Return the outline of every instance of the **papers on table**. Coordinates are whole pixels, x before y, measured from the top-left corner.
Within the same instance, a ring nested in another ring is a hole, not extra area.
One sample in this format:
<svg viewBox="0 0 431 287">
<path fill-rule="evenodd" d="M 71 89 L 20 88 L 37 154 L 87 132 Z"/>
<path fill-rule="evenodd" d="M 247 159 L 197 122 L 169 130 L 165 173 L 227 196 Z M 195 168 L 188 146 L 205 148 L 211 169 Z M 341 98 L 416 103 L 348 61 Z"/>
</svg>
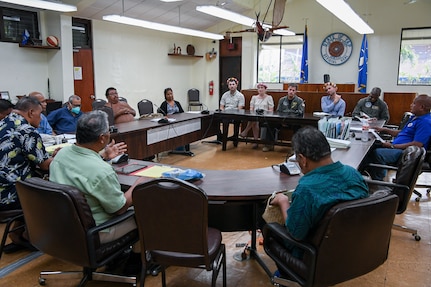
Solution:
<svg viewBox="0 0 431 287">
<path fill-rule="evenodd" d="M 335 139 L 331 138 L 327 138 L 329 145 L 330 143 L 331 150 L 332 152 L 332 148 L 345 148 L 343 149 L 350 147 L 351 142 L 347 140 Z"/>
<path fill-rule="evenodd" d="M 369 129 L 370 132 L 374 135 L 376 139 L 382 143 L 386 142 L 386 141 L 382 139 L 380 135 L 373 129 Z"/>
<path fill-rule="evenodd" d="M 318 122 L 318 129 L 328 138 L 338 139 L 345 140 L 349 138 L 351 121 L 352 119 L 348 117 L 344 117 L 340 119 L 338 118 L 333 118 L 323 117 L 325 118 L 321 118 Z"/>
<path fill-rule="evenodd" d="M 175 169 L 175 168 L 168 166 L 164 166 L 155 165 L 148 167 L 141 170 L 133 173 L 133 175 L 140 176 L 156 178 L 160 178 L 164 172 L 170 171 Z"/>
<path fill-rule="evenodd" d="M 319 112 L 315 111 L 317 112 L 313 112 L 313 116 L 320 117 L 332 116 L 331 115 L 331 114 L 323 112 Z"/>
<path fill-rule="evenodd" d="M 71 145 L 71 143 L 61 143 L 63 144 L 52 145 L 45 147 L 45 149 L 50 155 L 58 148 L 60 148 Z"/>
</svg>

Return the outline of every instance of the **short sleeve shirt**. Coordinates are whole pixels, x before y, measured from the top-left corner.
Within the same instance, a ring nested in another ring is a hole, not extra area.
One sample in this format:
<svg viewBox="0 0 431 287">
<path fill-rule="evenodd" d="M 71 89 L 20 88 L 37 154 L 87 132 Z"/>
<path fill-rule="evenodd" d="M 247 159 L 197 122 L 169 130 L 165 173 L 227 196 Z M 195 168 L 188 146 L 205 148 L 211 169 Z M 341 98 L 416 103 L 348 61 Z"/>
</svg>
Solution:
<svg viewBox="0 0 431 287">
<path fill-rule="evenodd" d="M 414 141 L 422 143 L 425 149 L 428 149 L 430 141 L 431 135 L 431 115 L 428 113 L 418 117 L 412 116 L 404 127 L 393 141 L 392 144 L 402 144 Z"/>
<path fill-rule="evenodd" d="M 25 118 L 16 113 L 12 112 L 9 116 L 0 121 L 0 162 L 1 167 L 0 174 L 0 210 L 2 205 L 12 204 L 18 202 L 15 186 L 16 181 L 25 179 L 31 176 L 35 167 L 49 158 L 49 154 L 47 153 L 43 144 L 41 136 L 37 133 L 35 128 L 29 124 Z"/>
<path fill-rule="evenodd" d="M 83 192 L 92 212 L 93 217 L 97 225 L 101 224 L 114 216 L 114 213 L 121 209 L 127 201 L 122 190 L 116 173 L 111 165 L 103 160 L 97 152 L 75 145 L 70 145 L 62 148 L 54 158 L 50 166 L 50 180 L 58 183 L 71 185 L 76 187 Z"/>
<path fill-rule="evenodd" d="M 220 105 L 224 105 L 225 110 L 233 109 L 237 109 L 241 106 L 245 106 L 245 99 L 243 94 L 237 90 L 236 90 L 234 94 L 232 95 L 230 91 L 225 92 L 222 96 L 221 100 L 220 101 Z"/>
</svg>

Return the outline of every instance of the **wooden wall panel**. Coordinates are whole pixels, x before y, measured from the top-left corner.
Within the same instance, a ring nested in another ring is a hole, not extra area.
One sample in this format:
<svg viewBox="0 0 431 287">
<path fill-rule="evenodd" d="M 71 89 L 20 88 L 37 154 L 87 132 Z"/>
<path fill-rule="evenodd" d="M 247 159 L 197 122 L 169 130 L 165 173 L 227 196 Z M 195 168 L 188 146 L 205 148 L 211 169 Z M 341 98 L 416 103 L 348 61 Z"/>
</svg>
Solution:
<svg viewBox="0 0 431 287">
<path fill-rule="evenodd" d="M 318 92 L 325 93 L 324 87 L 324 83 L 313 83 L 299 84 L 298 82 L 298 91 L 305 92 L 309 91 L 310 92 Z M 355 84 L 337 84 L 338 89 L 337 92 L 355 92 Z M 287 90 L 288 88 L 288 83 L 284 83 L 283 86 L 283 90 Z"/>
</svg>

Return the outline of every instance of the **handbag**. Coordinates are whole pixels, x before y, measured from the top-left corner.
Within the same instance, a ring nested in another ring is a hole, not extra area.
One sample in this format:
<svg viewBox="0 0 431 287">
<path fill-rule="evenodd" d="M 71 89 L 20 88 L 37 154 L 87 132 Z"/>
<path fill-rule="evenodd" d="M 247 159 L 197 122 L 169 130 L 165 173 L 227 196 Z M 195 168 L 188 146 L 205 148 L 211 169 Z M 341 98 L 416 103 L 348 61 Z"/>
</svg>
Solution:
<svg viewBox="0 0 431 287">
<path fill-rule="evenodd" d="M 265 210 L 262 216 L 266 223 L 270 223 L 275 222 L 279 223 L 281 225 L 285 225 L 285 221 L 282 213 L 279 206 L 274 206 L 270 204 L 271 202 L 275 197 L 277 193 L 282 193 L 288 197 L 290 203 L 292 200 L 292 194 L 295 190 L 289 190 L 285 191 L 274 191 L 270 197 L 268 198 Z"/>
<path fill-rule="evenodd" d="M 278 192 L 275 192 L 268 198 L 265 210 L 262 216 L 266 223 L 270 223 L 275 222 L 279 223 L 280 225 L 284 225 L 285 223 L 285 219 L 284 221 L 283 215 L 279 207 L 280 206 L 274 206 L 270 204 L 273 199 Z"/>
</svg>

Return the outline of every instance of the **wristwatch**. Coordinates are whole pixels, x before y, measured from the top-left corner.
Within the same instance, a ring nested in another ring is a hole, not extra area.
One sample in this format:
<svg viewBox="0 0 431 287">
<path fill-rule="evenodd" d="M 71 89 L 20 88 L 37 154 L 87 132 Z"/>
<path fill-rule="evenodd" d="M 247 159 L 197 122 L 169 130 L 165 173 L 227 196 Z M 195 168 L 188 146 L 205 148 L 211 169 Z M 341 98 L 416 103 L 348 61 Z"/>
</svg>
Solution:
<svg viewBox="0 0 431 287">
<path fill-rule="evenodd" d="M 393 144 L 391 144 L 390 148 L 393 149 L 395 148 Z"/>
</svg>

